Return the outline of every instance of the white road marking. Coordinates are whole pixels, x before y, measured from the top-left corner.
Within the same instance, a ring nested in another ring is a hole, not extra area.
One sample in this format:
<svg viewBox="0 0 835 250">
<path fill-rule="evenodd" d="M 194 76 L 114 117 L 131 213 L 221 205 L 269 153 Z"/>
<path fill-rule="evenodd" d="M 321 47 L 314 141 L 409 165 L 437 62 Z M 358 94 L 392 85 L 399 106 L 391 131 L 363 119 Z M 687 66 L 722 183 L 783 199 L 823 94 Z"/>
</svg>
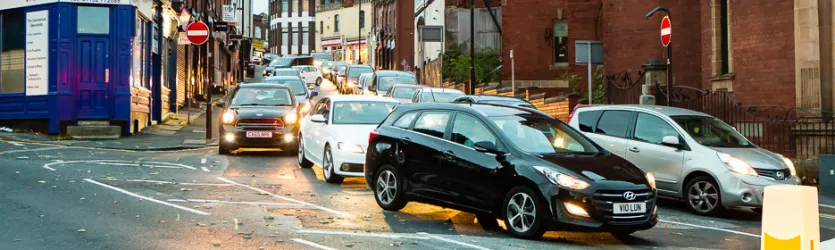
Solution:
<svg viewBox="0 0 835 250">
<path fill-rule="evenodd" d="M 15 146 L 19 146 L 18 147 L 24 146 L 25 145 L 18 142 L 8 141 L 4 141 Z"/>
<path fill-rule="evenodd" d="M 71 164 L 84 163 L 104 165 L 127 166 L 139 167 L 160 168 L 170 168 L 175 169 L 186 168 L 192 170 L 196 170 L 196 168 L 186 165 L 176 163 L 158 162 L 139 162 L 119 160 L 79 160 L 77 161 L 58 161 L 46 164 L 42 166 L 42 167 L 51 171 L 56 171 L 56 169 L 51 166 L 58 165 Z"/>
<path fill-rule="evenodd" d="M 124 194 L 149 201 L 168 206 L 176 208 L 190 212 L 202 215 L 210 215 L 210 213 L 174 204 L 168 202 L 162 201 L 149 197 L 144 196 L 134 193 L 128 191 L 123 189 L 105 184 L 88 178 L 86 178 L 83 180 L 109 189 L 120 192 Z"/>
<path fill-rule="evenodd" d="M 819 204 L 820 207 L 823 207 L 835 209 L 835 206 L 823 204 Z"/>
<path fill-rule="evenodd" d="M 419 232 L 416 234 L 421 235 L 425 235 L 430 238 L 450 243 L 459 245 L 476 249 L 487 250 L 491 250 L 491 249 L 468 243 L 454 240 L 445 238 L 443 237 L 433 235 L 423 232 Z"/>
<path fill-rule="evenodd" d="M 321 206 L 311 203 L 298 200 L 277 195 L 267 191 L 254 187 L 232 181 L 222 177 L 216 177 L 217 179 L 227 183 L 247 188 L 261 193 L 269 195 L 274 198 L 281 199 L 301 204 L 319 209 L 325 211 L 342 216 L 347 217 L 350 215 L 347 213 L 335 210 Z"/>
<path fill-rule="evenodd" d="M 205 172 L 210 172 L 210 170 L 209 169 L 205 167 L 201 167 L 201 169 Z"/>
<path fill-rule="evenodd" d="M 144 182 L 160 184 L 180 185 L 201 186 L 232 186 L 234 185 L 223 183 L 202 183 L 180 182 L 161 181 L 155 180 L 149 180 L 134 179 L 130 180 L 126 180 L 126 181 L 131 182 Z"/>
<path fill-rule="evenodd" d="M 713 227 L 697 225 L 693 224 L 679 222 L 664 220 L 659 220 L 659 222 L 671 224 L 674 224 L 686 226 L 698 228 L 705 229 L 720 231 L 736 234 L 754 237 L 759 238 L 761 238 L 761 235 L 758 235 L 744 232 L 725 229 Z"/>
<path fill-rule="evenodd" d="M 376 233 L 367 233 L 347 232 L 339 231 L 317 230 L 298 230 L 297 233 L 306 234 L 312 234 L 335 235 L 353 236 L 360 237 L 373 237 L 377 238 L 400 239 L 405 239 L 403 238 L 411 239 L 415 239 L 428 240 L 431 238 L 424 236 L 420 236 L 412 234 L 388 233 L 374 232 Z"/>
<path fill-rule="evenodd" d="M 295 242 L 306 245 L 312 247 L 325 250 L 338 250 L 335 248 L 333 248 L 325 246 L 312 242 L 298 238 L 293 238 L 292 240 Z"/>
<path fill-rule="evenodd" d="M 824 214 L 820 214 L 820 217 L 823 218 L 829 219 L 831 220 L 835 220 L 835 215 Z"/>
<path fill-rule="evenodd" d="M 228 204 L 248 205 L 263 206 L 277 207 L 290 208 L 305 208 L 306 206 L 298 204 L 292 203 L 285 203 L 263 202 L 251 202 L 229 201 L 214 200 L 194 199 L 169 199 L 166 201 L 173 202 L 182 202 L 205 203 Z"/>
<path fill-rule="evenodd" d="M 65 149 L 69 147 L 43 147 L 45 148 L 26 149 L 18 150 L 14 150 L 4 151 L 0 152 L 0 153 L 5 154 L 16 153 L 25 152 L 44 151 L 50 150 Z"/>
<path fill-rule="evenodd" d="M 192 170 L 196 170 L 197 169 L 191 166 L 177 163 L 159 162 L 154 162 L 149 161 L 143 163 L 157 164 L 166 165 L 177 166 L 185 168 Z"/>
</svg>

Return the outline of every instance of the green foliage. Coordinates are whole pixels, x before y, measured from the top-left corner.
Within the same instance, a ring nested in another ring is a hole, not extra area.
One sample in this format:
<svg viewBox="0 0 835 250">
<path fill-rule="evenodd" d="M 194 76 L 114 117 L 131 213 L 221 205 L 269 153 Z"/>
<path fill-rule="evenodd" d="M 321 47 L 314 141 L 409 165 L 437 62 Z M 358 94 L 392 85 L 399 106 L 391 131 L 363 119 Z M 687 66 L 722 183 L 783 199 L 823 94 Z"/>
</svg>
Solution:
<svg viewBox="0 0 835 250">
<path fill-rule="evenodd" d="M 603 67 L 602 65 L 597 66 L 592 76 L 593 79 L 592 84 L 593 84 L 592 89 L 593 90 L 592 97 L 592 104 L 603 104 L 605 97 L 605 79 Z M 580 99 L 584 100 L 588 99 L 588 91 L 587 93 L 586 88 L 587 81 L 580 81 L 579 75 L 569 72 L 561 74 L 560 79 L 567 82 L 573 93 L 579 95 Z"/>
<path fill-rule="evenodd" d="M 56 134 L 55 139 L 59 141 L 66 140 L 71 140 L 72 138 L 72 136 L 70 134 L 66 133 L 61 133 L 57 135 Z"/>
<path fill-rule="evenodd" d="M 446 49 L 443 55 L 442 75 L 445 80 L 457 83 L 467 83 L 470 79 L 470 64 L 471 60 L 466 47 L 463 43 Z M 476 83 L 483 83 L 496 82 L 500 81 L 501 74 L 501 70 L 497 69 L 501 64 L 501 56 L 499 51 L 494 48 L 485 48 L 475 54 L 476 62 L 475 60 Z"/>
</svg>

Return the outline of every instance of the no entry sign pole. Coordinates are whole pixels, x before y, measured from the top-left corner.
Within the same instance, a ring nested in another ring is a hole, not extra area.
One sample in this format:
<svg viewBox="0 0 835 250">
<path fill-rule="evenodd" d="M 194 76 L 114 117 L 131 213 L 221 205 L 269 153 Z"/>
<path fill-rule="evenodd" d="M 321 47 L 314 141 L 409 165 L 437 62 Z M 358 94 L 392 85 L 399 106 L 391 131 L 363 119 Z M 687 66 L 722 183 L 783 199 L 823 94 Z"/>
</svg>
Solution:
<svg viewBox="0 0 835 250">
<path fill-rule="evenodd" d="M 208 26 L 204 22 L 198 21 L 189 24 L 186 30 L 186 34 L 190 42 L 195 46 L 200 46 L 205 51 L 207 51 L 203 45 L 209 40 L 211 32 Z M 212 89 L 210 83 L 204 80 L 202 81 L 205 85 L 207 98 L 206 123 L 206 139 L 208 140 L 212 139 L 212 112 L 211 93 Z M 209 64 L 207 59 L 206 66 L 210 65 Z M 213 72 L 210 69 L 209 72 Z"/>
<path fill-rule="evenodd" d="M 661 36 L 662 46 L 667 47 L 667 72 L 666 95 L 666 102 L 667 106 L 671 106 L 671 102 L 673 78 L 672 60 L 671 31 L 671 14 L 667 8 L 663 7 L 657 7 L 647 14 L 645 15 L 645 19 L 648 19 L 654 15 L 657 11 L 663 11 L 667 15 L 662 19 L 661 30 Z"/>
</svg>

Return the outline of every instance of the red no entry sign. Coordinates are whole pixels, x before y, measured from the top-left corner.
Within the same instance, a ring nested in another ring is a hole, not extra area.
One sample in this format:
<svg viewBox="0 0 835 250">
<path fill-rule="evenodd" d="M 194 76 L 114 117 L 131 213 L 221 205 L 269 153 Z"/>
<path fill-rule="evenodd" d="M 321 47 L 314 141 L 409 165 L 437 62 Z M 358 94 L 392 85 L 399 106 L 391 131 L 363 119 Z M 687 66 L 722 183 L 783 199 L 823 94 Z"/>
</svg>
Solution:
<svg viewBox="0 0 835 250">
<path fill-rule="evenodd" d="M 210 34 L 208 26 L 205 23 L 197 21 L 192 23 L 187 26 L 186 34 L 190 42 L 195 45 L 201 45 L 208 41 L 209 35 Z"/>
<path fill-rule="evenodd" d="M 671 40 L 671 22 L 668 16 L 666 16 L 662 19 L 661 26 L 661 41 L 663 46 L 666 47 L 670 44 Z"/>
</svg>

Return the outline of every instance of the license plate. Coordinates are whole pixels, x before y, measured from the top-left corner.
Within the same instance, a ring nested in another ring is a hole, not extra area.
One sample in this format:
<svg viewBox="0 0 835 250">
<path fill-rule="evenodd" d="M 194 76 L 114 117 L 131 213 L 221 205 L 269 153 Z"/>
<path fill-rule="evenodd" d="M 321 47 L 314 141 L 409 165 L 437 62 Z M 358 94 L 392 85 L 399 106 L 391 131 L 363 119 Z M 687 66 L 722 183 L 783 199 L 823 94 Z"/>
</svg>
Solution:
<svg viewBox="0 0 835 250">
<path fill-rule="evenodd" d="M 247 131 L 246 133 L 246 137 L 249 138 L 272 138 L 273 134 L 272 132 L 266 131 Z"/>
<path fill-rule="evenodd" d="M 613 212 L 615 214 L 624 214 L 645 213 L 646 211 L 646 204 L 642 202 L 638 202 L 640 203 L 614 203 Z"/>
</svg>

